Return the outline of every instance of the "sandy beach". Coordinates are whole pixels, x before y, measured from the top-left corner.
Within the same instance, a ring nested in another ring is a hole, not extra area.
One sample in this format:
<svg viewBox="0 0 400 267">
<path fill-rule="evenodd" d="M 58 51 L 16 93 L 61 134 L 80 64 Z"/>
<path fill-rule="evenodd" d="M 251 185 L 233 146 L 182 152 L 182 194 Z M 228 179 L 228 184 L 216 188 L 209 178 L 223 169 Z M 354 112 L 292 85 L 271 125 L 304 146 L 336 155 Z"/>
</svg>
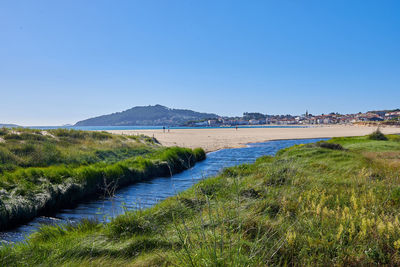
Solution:
<svg viewBox="0 0 400 267">
<path fill-rule="evenodd" d="M 179 146 L 193 148 L 200 147 L 208 152 L 226 148 L 231 148 L 242 147 L 249 143 L 271 141 L 271 140 L 292 139 L 321 138 L 348 136 L 357 136 L 366 135 L 376 130 L 376 127 L 331 125 L 333 126 L 323 126 L 304 128 L 240 128 L 236 130 L 233 128 L 223 128 L 217 129 L 213 128 L 207 129 L 173 129 L 164 133 L 163 130 L 110 130 L 111 133 L 131 135 L 143 134 L 152 137 L 154 136 L 160 143 L 166 146 Z M 391 127 L 381 128 L 382 132 L 386 134 L 400 134 L 400 128 Z"/>
</svg>

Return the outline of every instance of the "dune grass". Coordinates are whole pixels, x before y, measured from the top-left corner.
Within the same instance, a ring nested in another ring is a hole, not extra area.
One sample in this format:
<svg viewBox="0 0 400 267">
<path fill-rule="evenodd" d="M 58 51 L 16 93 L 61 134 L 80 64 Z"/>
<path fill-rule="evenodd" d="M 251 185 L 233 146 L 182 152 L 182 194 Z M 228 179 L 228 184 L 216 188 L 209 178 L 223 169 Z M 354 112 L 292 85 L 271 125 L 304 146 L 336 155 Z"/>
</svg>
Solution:
<svg viewBox="0 0 400 267">
<path fill-rule="evenodd" d="M 60 129 L 48 130 L 44 131 L 24 128 L 1 128 L 0 133 L 0 173 L 8 171 L 12 171 L 20 167 L 44 167 L 63 164 L 70 165 L 86 165 L 105 161 L 109 163 L 114 163 L 120 160 L 136 156 L 145 154 L 152 151 L 157 147 L 155 142 L 151 138 L 144 136 L 129 136 L 115 135 L 105 132 L 95 132 Z"/>
<path fill-rule="evenodd" d="M 263 157 L 252 163 L 226 169 L 219 176 L 202 181 L 190 189 L 149 209 L 128 212 L 117 217 L 107 224 L 85 221 L 80 224 L 54 227 L 46 226 L 31 236 L 27 242 L 0 248 L 0 261 L 2 265 L 13 266 L 25 265 L 58 266 L 253 266 L 298 265 L 321 266 L 400 265 L 400 220 L 398 212 L 400 205 L 400 136 L 387 136 L 387 141 L 372 140 L 367 136 L 362 137 L 334 138 L 327 142 L 296 146 L 282 150 L 274 157 Z"/>
<path fill-rule="evenodd" d="M 121 186 L 157 176 L 167 176 L 193 166 L 195 162 L 206 158 L 203 149 L 168 148 L 162 147 L 154 139 L 144 136 L 130 136 L 114 135 L 104 132 L 92 132 L 60 129 L 45 131 L 19 128 L 15 129 L 2 128 L 0 132 L 3 140 L 0 144 L 0 229 L 4 229 L 29 220 L 38 215 L 54 212 L 60 208 L 72 207 L 82 200 L 97 195 L 103 195 L 110 185 L 115 189 Z"/>
</svg>

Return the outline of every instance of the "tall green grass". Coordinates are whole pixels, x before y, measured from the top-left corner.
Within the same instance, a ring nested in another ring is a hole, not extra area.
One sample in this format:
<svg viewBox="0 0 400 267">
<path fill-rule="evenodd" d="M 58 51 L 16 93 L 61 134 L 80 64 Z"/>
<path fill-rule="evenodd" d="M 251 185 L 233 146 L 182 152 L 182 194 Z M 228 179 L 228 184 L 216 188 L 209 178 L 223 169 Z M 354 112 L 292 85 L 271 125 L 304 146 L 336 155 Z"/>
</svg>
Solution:
<svg viewBox="0 0 400 267">
<path fill-rule="evenodd" d="M 47 226 L 32 235 L 28 242 L 0 248 L 0 262 L 7 266 L 32 265 L 52 266 L 56 265 L 71 266 L 103 265 L 108 266 L 265 266 L 288 265 L 331 266 L 364 266 L 381 265 L 398 266 L 400 262 L 400 220 L 398 212 L 400 201 L 400 142 L 398 136 L 388 136 L 388 142 L 372 140 L 367 137 L 334 138 L 326 144 L 298 145 L 281 151 L 274 157 L 262 157 L 253 164 L 247 164 L 227 169 L 217 177 L 204 180 L 190 189 L 164 201 L 149 209 L 129 212 L 117 217 L 107 224 L 86 221 L 76 226 L 53 227 Z M 146 165 L 145 160 L 137 165 Z"/>
<path fill-rule="evenodd" d="M 151 138 L 140 136 L 130 137 L 114 135 L 103 132 L 90 132 L 58 129 L 44 133 L 38 130 L 20 129 L 5 129 L 4 136 L 6 141 L 0 144 L 0 191 L 0 229 L 4 229 L 29 220 L 38 215 L 53 212 L 61 208 L 71 207 L 86 198 L 103 194 L 112 183 L 113 191 L 122 186 L 157 176 L 167 176 L 191 167 L 198 161 L 205 158 L 204 150 L 198 149 L 194 150 L 176 147 L 170 148 L 161 147 Z"/>
<path fill-rule="evenodd" d="M 16 128 L 12 129 L 2 128 L 0 131 L 0 137 L 3 141 L 0 144 L 0 173 L 7 171 L 12 171 L 20 167 L 44 167 L 64 164 L 85 165 L 105 161 L 112 163 L 135 156 L 142 155 L 151 152 L 156 149 L 159 145 L 151 138 L 143 136 L 130 136 L 114 135 L 104 132 L 95 132 L 60 129 L 49 130 L 45 131 L 22 128 Z"/>
</svg>

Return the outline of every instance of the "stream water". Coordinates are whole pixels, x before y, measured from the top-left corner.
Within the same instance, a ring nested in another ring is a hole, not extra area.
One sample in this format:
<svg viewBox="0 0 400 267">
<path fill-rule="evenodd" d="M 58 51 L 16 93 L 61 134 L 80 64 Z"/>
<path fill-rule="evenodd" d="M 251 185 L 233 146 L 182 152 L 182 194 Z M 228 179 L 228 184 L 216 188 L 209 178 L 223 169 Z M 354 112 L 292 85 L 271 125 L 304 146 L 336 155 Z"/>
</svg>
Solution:
<svg viewBox="0 0 400 267">
<path fill-rule="evenodd" d="M 96 219 L 102 222 L 107 222 L 111 218 L 123 213 L 126 210 L 132 210 L 146 208 L 151 206 L 190 187 L 202 179 L 218 174 L 224 168 L 245 163 L 252 163 L 258 158 L 265 155 L 273 155 L 281 149 L 298 144 L 302 144 L 314 142 L 327 139 L 300 139 L 296 140 L 282 140 L 250 144 L 245 148 L 225 149 L 209 153 L 208 152 L 206 160 L 199 162 L 192 168 L 171 177 L 162 177 L 153 179 L 149 181 L 138 183 L 119 189 L 112 198 L 106 198 L 89 201 L 79 204 L 75 209 L 63 209 L 52 217 L 41 216 L 36 218 L 30 222 L 8 231 L 0 232 L 0 243 L 10 243 L 24 241 L 28 235 L 39 228 L 42 224 L 57 224 L 74 223 L 78 222 L 84 218 L 91 218 Z"/>
</svg>

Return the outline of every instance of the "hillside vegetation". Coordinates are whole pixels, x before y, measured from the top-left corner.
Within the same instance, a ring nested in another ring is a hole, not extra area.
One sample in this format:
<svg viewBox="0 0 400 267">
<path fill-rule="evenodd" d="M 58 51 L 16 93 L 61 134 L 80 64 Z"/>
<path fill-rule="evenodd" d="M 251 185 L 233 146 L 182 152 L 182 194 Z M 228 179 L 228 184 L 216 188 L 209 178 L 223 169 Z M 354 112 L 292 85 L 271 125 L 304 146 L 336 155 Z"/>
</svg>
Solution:
<svg viewBox="0 0 400 267">
<path fill-rule="evenodd" d="M 148 125 L 152 126 L 156 125 L 161 126 L 174 126 L 181 125 L 189 121 L 206 119 L 219 117 L 215 114 L 195 112 L 196 111 L 181 109 L 171 109 L 161 105 L 157 105 L 153 106 L 138 106 L 124 111 L 92 118 L 77 122 L 75 126 L 133 126 Z"/>
<path fill-rule="evenodd" d="M 335 138 L 327 142 L 295 146 L 281 151 L 274 157 L 262 157 L 253 164 L 228 168 L 219 176 L 205 180 L 188 190 L 149 209 L 129 212 L 114 219 L 109 224 L 102 224 L 92 221 L 85 221 L 75 226 L 46 226 L 30 237 L 27 243 L 1 248 L 0 253 L 1 265 L 14 266 L 22 265 L 61 266 L 232 266 L 296 265 L 323 266 L 396 265 L 400 265 L 400 220 L 398 211 L 400 206 L 400 136 L 387 136 L 388 140 L 372 140 L 376 137 L 365 137 Z"/>
<path fill-rule="evenodd" d="M 73 206 L 83 199 L 102 194 L 111 186 L 114 190 L 121 186 L 157 176 L 165 176 L 191 167 L 197 161 L 205 158 L 205 153 L 202 149 L 167 148 L 160 146 L 154 139 L 144 136 L 130 136 L 114 135 L 103 132 L 91 132 L 60 129 L 44 131 L 19 128 L 11 129 L 1 128 L 0 133 L 0 229 L 8 228 L 31 219 L 37 215 L 50 213 L 62 208 Z"/>
</svg>

